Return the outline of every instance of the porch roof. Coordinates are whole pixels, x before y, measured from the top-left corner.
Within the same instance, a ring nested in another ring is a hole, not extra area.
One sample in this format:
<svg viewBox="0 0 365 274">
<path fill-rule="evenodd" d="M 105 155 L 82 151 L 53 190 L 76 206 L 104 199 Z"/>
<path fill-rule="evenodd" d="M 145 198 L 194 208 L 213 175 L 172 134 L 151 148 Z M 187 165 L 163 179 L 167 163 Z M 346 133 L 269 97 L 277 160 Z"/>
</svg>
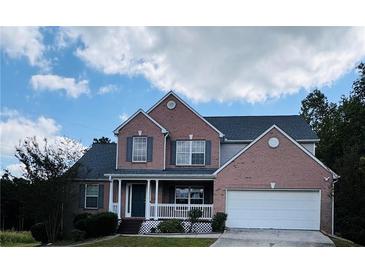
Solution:
<svg viewBox="0 0 365 274">
<path fill-rule="evenodd" d="M 116 178 L 116 177 L 121 178 L 129 178 L 158 179 L 162 178 L 169 179 L 212 179 L 216 176 L 212 174 L 216 171 L 216 169 L 190 168 L 172 168 L 170 169 L 161 170 L 151 169 L 115 169 L 112 172 L 104 174 L 106 176 L 110 176 Z"/>
</svg>

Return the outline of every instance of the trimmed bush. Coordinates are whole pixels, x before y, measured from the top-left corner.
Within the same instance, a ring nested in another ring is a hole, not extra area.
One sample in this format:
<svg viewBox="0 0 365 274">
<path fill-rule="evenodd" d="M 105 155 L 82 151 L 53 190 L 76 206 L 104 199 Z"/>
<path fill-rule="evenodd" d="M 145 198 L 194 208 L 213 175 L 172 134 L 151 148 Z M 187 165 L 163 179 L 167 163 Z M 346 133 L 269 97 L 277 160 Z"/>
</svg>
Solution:
<svg viewBox="0 0 365 274">
<path fill-rule="evenodd" d="M 116 231 L 118 223 L 118 218 L 116 214 L 114 213 L 108 212 L 104 212 L 106 213 L 101 213 L 93 215 L 92 215 L 84 220 L 86 220 L 85 226 L 86 224 L 86 229 L 87 237 L 94 237 L 105 236 L 113 234 Z"/>
<path fill-rule="evenodd" d="M 84 231 L 86 231 L 86 227 L 87 219 L 91 217 L 93 215 L 89 213 L 82 213 L 77 215 L 76 215 L 73 221 L 73 224 L 75 228 L 76 229 Z"/>
<path fill-rule="evenodd" d="M 160 233 L 184 233 L 185 231 L 181 221 L 173 219 L 174 220 L 166 220 L 159 223 L 157 227 Z"/>
<path fill-rule="evenodd" d="M 226 214 L 222 212 L 217 212 L 214 216 L 212 220 L 212 231 L 215 232 L 224 232 L 226 219 L 227 219 L 227 214 Z"/>
<path fill-rule="evenodd" d="M 71 231 L 71 236 L 72 240 L 78 242 L 76 241 L 81 241 L 85 239 L 86 233 L 87 232 L 77 229 L 75 229 Z"/>
<path fill-rule="evenodd" d="M 85 231 L 87 238 L 92 237 L 106 236 L 109 235 L 114 234 L 117 228 L 118 222 L 118 218 L 117 214 L 109 212 L 102 212 L 104 213 L 93 214 L 87 213 L 83 213 L 75 216 L 73 223 L 76 230 Z"/>
<path fill-rule="evenodd" d="M 37 241 L 39 241 L 43 244 L 49 243 L 48 242 L 48 237 L 46 231 L 46 227 L 45 223 L 37 223 L 33 225 L 30 230 L 31 230 L 32 237 Z"/>
</svg>

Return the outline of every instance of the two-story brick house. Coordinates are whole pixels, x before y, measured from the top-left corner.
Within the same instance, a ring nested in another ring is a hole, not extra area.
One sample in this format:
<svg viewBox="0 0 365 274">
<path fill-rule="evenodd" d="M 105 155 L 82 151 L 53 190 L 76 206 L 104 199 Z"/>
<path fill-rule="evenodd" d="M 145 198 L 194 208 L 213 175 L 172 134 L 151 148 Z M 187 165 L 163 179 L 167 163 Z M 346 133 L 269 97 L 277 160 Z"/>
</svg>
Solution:
<svg viewBox="0 0 365 274">
<path fill-rule="evenodd" d="M 122 221 L 136 218 L 146 223 L 171 218 L 186 219 L 191 208 L 200 208 L 203 213 L 202 219 L 210 220 L 215 212 L 224 212 L 228 214 L 227 227 L 236 228 L 265 228 L 321 230 L 331 233 L 333 225 L 333 198 L 331 194 L 332 185 L 339 177 L 315 157 L 315 145 L 319 141 L 317 136 L 300 116 L 265 116 L 203 117 L 199 114 L 173 92 L 170 92 L 147 111 L 139 110 L 114 130 L 118 143 L 106 144 L 96 144 L 77 162 L 80 166 L 77 180 L 80 184 L 79 203 L 80 211 L 114 211 Z"/>
</svg>

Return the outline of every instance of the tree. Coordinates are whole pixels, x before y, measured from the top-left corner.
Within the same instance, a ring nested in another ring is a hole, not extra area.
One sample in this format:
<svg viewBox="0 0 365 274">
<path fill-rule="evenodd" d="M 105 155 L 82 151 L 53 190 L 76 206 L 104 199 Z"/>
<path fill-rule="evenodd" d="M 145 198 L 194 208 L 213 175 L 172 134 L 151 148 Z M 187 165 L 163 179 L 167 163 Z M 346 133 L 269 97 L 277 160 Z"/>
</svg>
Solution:
<svg viewBox="0 0 365 274">
<path fill-rule="evenodd" d="M 63 137 L 55 140 L 50 144 L 46 138 L 41 142 L 37 141 L 36 137 L 24 139 L 16 149 L 16 156 L 24 166 L 25 170 L 24 177 L 29 180 L 30 184 L 32 185 L 31 190 L 32 199 L 28 202 L 27 206 L 32 209 L 31 213 L 36 222 L 45 222 L 48 239 L 54 242 L 63 230 L 64 213 L 69 211 L 70 202 L 75 191 L 72 182 L 76 169 L 69 168 L 81 157 L 85 150 L 83 146 L 76 141 Z"/>
<path fill-rule="evenodd" d="M 365 244 L 365 175 L 364 171 L 365 143 L 365 65 L 361 63 L 357 68 L 359 73 L 359 78 L 354 81 L 349 97 L 343 96 L 338 104 L 328 103 L 327 98 L 319 90 L 315 90 L 302 101 L 301 115 L 308 121 L 320 138 L 315 155 L 341 176 L 340 180 L 335 186 L 335 231 L 340 234 L 353 240 L 360 243 Z"/>
<path fill-rule="evenodd" d="M 189 233 L 191 233 L 193 229 L 194 224 L 198 222 L 199 218 L 201 218 L 203 213 L 200 209 L 196 208 L 194 208 L 189 211 L 188 215 L 190 223 Z"/>
<path fill-rule="evenodd" d="M 16 230 L 29 230 L 31 225 L 34 223 L 34 219 L 32 217 L 29 206 L 27 206 L 32 198 L 31 193 L 32 193 L 30 181 L 23 178 L 17 178 L 12 176 L 6 169 L 0 181 L 1 206 L 0 213 L 0 226 L 1 230 L 15 229 Z"/>
<path fill-rule="evenodd" d="M 99 138 L 94 138 L 93 140 L 93 144 L 107 144 L 111 143 L 111 140 L 109 138 L 102 136 L 104 137 L 102 137 L 98 139 Z"/>
</svg>

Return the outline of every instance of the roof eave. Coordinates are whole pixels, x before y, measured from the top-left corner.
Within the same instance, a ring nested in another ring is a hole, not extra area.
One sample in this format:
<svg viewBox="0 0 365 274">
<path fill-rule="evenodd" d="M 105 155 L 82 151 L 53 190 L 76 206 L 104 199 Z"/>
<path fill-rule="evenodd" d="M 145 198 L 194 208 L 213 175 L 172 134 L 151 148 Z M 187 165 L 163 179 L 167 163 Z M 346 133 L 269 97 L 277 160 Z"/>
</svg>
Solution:
<svg viewBox="0 0 365 274">
<path fill-rule="evenodd" d="M 125 178 L 138 179 L 188 179 L 214 179 L 216 176 L 212 174 L 161 174 L 129 174 L 111 173 L 107 173 L 109 174 L 104 174 L 104 176 L 113 178 L 122 178 L 127 179 Z"/>
<path fill-rule="evenodd" d="M 142 114 L 146 117 L 158 127 L 160 128 L 162 133 L 165 134 L 169 132 L 161 125 L 156 121 L 149 115 L 144 111 L 141 109 L 139 109 L 131 116 L 125 121 L 121 124 L 113 131 L 114 135 L 118 136 L 120 129 L 121 129 L 131 121 L 139 114 L 141 113 Z"/>
<path fill-rule="evenodd" d="M 190 106 L 181 98 L 174 92 L 171 90 L 156 103 L 147 111 L 148 114 L 154 109 L 164 100 L 169 96 L 172 95 L 177 99 L 184 105 L 189 109 L 202 120 L 207 124 L 214 130 L 219 134 L 219 137 L 224 137 L 225 135 L 209 122 L 195 110 Z"/>
</svg>

